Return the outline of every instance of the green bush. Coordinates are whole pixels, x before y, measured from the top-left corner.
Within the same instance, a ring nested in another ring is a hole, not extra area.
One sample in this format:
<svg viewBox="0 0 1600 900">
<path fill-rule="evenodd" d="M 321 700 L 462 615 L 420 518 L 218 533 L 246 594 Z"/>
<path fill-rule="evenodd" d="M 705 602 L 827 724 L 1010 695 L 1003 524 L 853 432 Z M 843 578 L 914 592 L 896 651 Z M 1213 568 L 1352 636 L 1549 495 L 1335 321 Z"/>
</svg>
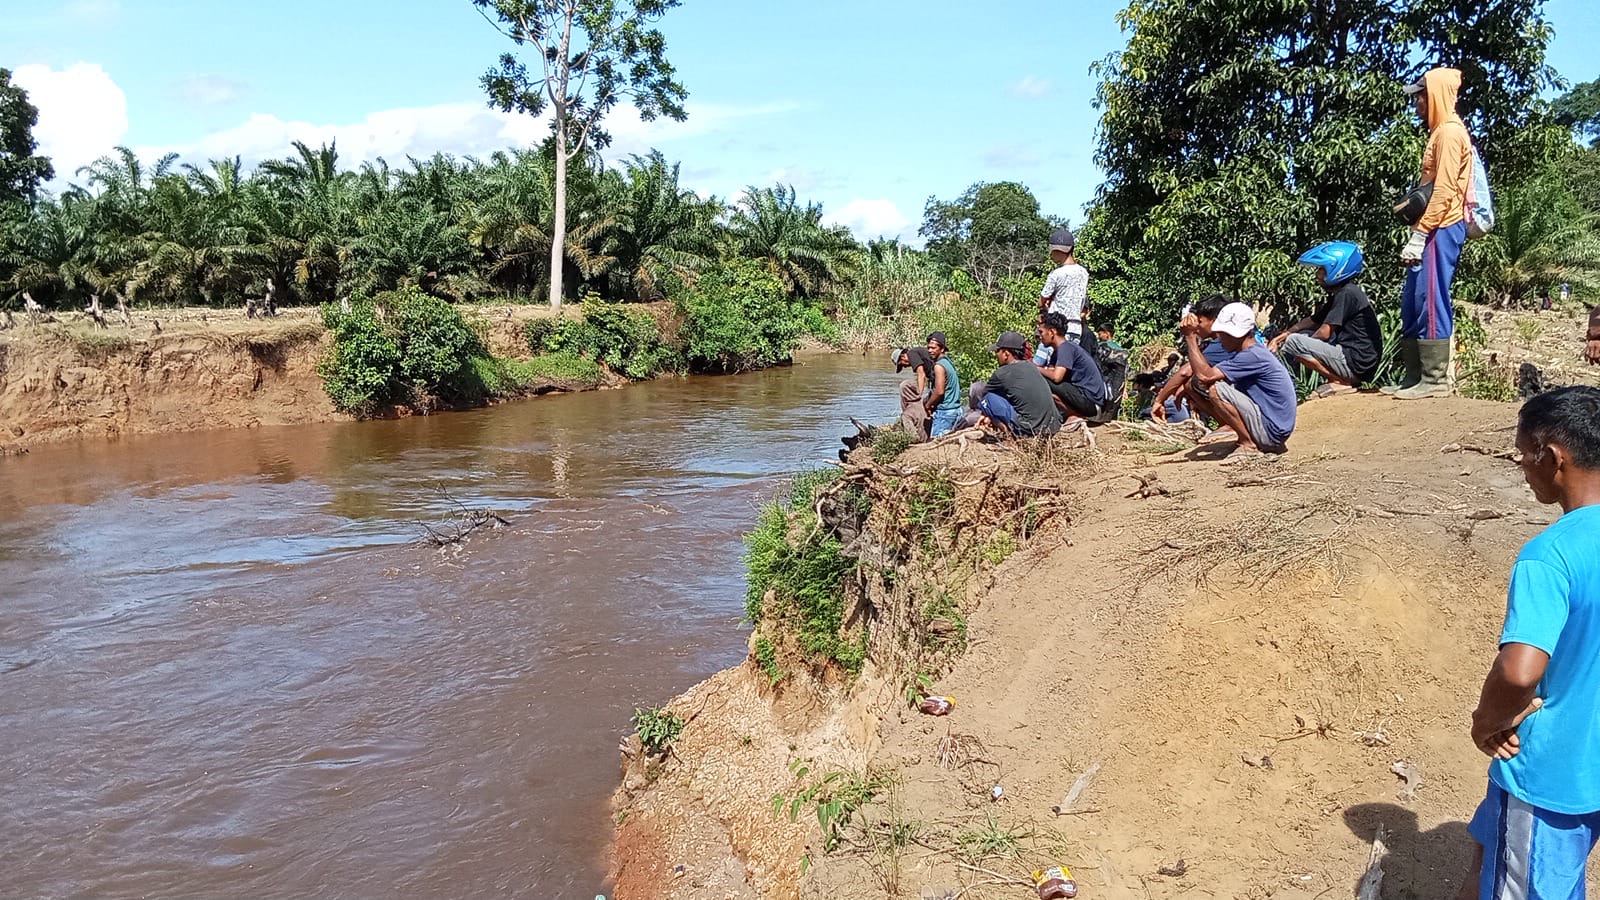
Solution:
<svg viewBox="0 0 1600 900">
<path fill-rule="evenodd" d="M 818 308 L 800 299 L 790 299 L 781 281 L 756 262 L 730 259 L 704 272 L 692 288 L 679 296 L 676 302 L 679 315 L 684 319 L 687 363 L 695 371 L 738 373 L 773 365 L 790 358 L 805 334 L 826 334 L 829 324 Z"/>
<path fill-rule="evenodd" d="M 818 527 L 813 507 L 816 491 L 841 477 L 839 471 L 799 474 L 786 497 L 773 501 L 761 510 L 755 529 L 746 536 L 746 559 L 748 570 L 746 613 L 751 622 L 769 622 L 767 634 L 791 636 L 803 657 L 816 663 L 832 661 L 854 676 L 865 662 L 866 631 L 852 635 L 843 633 L 845 577 L 855 570 L 856 561 L 844 555 L 842 546 L 832 534 Z M 764 600 L 769 589 L 774 597 L 770 608 Z"/>
<path fill-rule="evenodd" d="M 397 377 L 402 357 L 401 349 L 392 332 L 378 319 L 370 302 L 355 303 L 348 314 L 332 303 L 322 308 L 324 323 L 333 337 L 333 342 L 318 367 L 325 390 L 337 409 L 357 415 L 369 415 L 397 401 L 400 390 Z"/>
<path fill-rule="evenodd" d="M 340 411 L 369 416 L 385 406 L 432 396 L 452 405 L 481 401 L 488 392 L 478 359 L 490 357 L 479 335 L 451 303 L 412 288 L 405 288 L 352 302 L 348 313 L 335 303 L 323 306 L 323 322 L 333 336 L 332 346 L 318 367 L 326 391 Z"/>
<path fill-rule="evenodd" d="M 648 756 L 663 756 L 681 735 L 686 723 L 682 718 L 662 707 L 646 709 L 637 708 L 632 720 L 642 746 Z"/>
<path fill-rule="evenodd" d="M 529 349 L 536 354 L 563 352 L 580 356 L 604 365 L 612 371 L 634 380 L 644 379 L 682 367 L 678 353 L 664 343 L 659 323 L 648 311 L 617 303 L 607 303 L 592 295 L 582 303 L 582 317 L 574 319 L 533 319 L 524 328 Z"/>
</svg>

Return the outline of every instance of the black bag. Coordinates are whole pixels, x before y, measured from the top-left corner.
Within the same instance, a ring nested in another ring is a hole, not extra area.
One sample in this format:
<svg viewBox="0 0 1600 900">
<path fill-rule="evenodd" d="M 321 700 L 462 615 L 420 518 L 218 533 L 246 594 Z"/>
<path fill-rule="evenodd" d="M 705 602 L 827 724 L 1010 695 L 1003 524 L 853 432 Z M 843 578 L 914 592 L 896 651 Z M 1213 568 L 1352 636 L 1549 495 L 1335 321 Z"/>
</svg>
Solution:
<svg viewBox="0 0 1600 900">
<path fill-rule="evenodd" d="M 1120 412 L 1127 379 L 1129 356 L 1127 349 L 1113 349 L 1103 344 L 1098 344 L 1094 355 L 1096 362 L 1107 388 L 1109 396 L 1103 403 L 1099 414 L 1089 419 L 1092 423 L 1100 424 L 1116 419 Z"/>
<path fill-rule="evenodd" d="M 1405 194 L 1401 201 L 1394 206 L 1395 216 L 1399 223 L 1409 227 L 1414 225 L 1422 217 L 1430 201 L 1434 186 L 1432 182 L 1418 184 Z"/>
</svg>

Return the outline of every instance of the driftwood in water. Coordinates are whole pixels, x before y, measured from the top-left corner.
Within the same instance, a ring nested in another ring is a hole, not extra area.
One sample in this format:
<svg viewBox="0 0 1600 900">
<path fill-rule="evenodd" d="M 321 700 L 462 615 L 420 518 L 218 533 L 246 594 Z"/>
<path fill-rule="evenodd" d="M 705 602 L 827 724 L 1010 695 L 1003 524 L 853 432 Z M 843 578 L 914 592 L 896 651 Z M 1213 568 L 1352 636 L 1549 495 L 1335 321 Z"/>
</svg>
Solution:
<svg viewBox="0 0 1600 900">
<path fill-rule="evenodd" d="M 480 529 L 494 529 L 509 526 L 509 520 L 492 511 L 480 509 L 469 509 L 453 499 L 446 496 L 460 511 L 456 518 L 445 524 L 437 527 L 421 522 L 414 523 L 424 532 L 421 541 L 435 547 L 443 547 L 464 542 L 471 534 Z"/>
</svg>

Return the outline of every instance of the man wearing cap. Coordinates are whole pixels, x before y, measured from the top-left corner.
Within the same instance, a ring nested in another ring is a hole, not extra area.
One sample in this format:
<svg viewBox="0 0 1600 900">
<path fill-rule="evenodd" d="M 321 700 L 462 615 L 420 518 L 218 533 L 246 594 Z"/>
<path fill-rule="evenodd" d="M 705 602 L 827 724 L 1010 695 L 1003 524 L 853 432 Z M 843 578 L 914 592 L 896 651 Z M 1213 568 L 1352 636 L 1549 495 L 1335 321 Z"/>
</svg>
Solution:
<svg viewBox="0 0 1600 900">
<path fill-rule="evenodd" d="M 985 384 L 978 406 L 984 420 L 1007 427 L 1015 436 L 1054 435 L 1062 426 L 1062 418 L 1056 406 L 1048 381 L 1031 360 L 1024 336 L 1015 330 L 1002 333 L 990 349 L 996 356 L 997 368 Z"/>
<path fill-rule="evenodd" d="M 953 362 L 948 359 L 946 337 L 942 331 L 934 331 L 927 336 L 926 350 L 935 363 L 933 388 L 926 401 L 931 420 L 931 437 L 937 438 L 954 430 L 961 418 L 961 395 L 960 382 Z"/>
<path fill-rule="evenodd" d="M 1085 268 L 1077 263 L 1074 256 L 1075 236 L 1071 230 L 1065 227 L 1054 230 L 1050 237 L 1050 257 L 1057 267 L 1049 275 L 1041 294 L 1040 309 L 1042 313 L 1051 312 L 1059 313 L 1066 320 L 1068 328 L 1067 340 L 1081 344 L 1083 337 L 1083 318 L 1087 297 L 1088 274 Z"/>
<path fill-rule="evenodd" d="M 1195 382 L 1188 400 L 1194 411 L 1217 420 L 1238 434 L 1238 447 L 1229 455 L 1229 460 L 1286 452 L 1286 444 L 1296 422 L 1296 394 L 1293 381 L 1286 367 L 1270 350 L 1252 340 L 1257 318 L 1250 306 L 1235 302 L 1223 307 L 1211 327 L 1228 356 L 1214 365 L 1206 356 L 1200 344 L 1201 323 L 1197 316 L 1186 316 L 1181 325 Z"/>
<path fill-rule="evenodd" d="M 920 397 L 926 399 L 933 385 L 935 364 L 927 349 L 920 346 L 915 346 L 891 350 L 891 359 L 898 373 L 909 367 L 913 368 Z"/>
<path fill-rule="evenodd" d="M 1433 185 L 1425 210 L 1413 225 L 1400 259 L 1407 269 L 1402 298 L 1401 356 L 1405 364 L 1405 376 L 1394 396 L 1407 400 L 1449 394 L 1449 368 L 1453 318 L 1450 284 L 1467 235 L 1466 196 L 1472 177 L 1472 146 L 1465 126 L 1455 107 L 1462 78 L 1459 69 L 1435 68 L 1405 88 L 1430 133 L 1422 159 L 1421 183 Z"/>
</svg>

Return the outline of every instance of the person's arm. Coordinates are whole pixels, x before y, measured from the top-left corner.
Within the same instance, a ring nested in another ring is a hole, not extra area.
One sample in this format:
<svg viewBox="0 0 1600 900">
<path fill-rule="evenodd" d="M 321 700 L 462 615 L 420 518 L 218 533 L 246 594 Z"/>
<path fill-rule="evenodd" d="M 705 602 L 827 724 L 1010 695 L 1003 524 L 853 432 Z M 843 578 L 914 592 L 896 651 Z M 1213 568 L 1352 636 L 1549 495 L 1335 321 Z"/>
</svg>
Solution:
<svg viewBox="0 0 1600 900">
<path fill-rule="evenodd" d="M 1290 335 L 1295 333 L 1314 332 L 1313 336 L 1326 341 L 1327 326 L 1318 327 L 1318 323 L 1314 317 L 1307 317 L 1295 323 L 1271 339 L 1268 343 L 1269 350 L 1277 352 Z"/>
<path fill-rule="evenodd" d="M 1585 351 L 1585 355 L 1590 365 L 1600 365 L 1600 305 L 1592 309 L 1587 335 L 1587 341 Z"/>
<path fill-rule="evenodd" d="M 1151 415 L 1154 420 L 1165 422 L 1167 418 L 1165 403 L 1177 395 L 1183 386 L 1192 375 L 1192 370 L 1185 364 L 1177 366 L 1174 372 L 1158 391 L 1153 400 L 1151 411 Z"/>
<path fill-rule="evenodd" d="M 944 367 L 936 364 L 934 368 L 933 391 L 924 404 L 930 415 L 942 400 L 947 388 L 947 378 Z"/>
<path fill-rule="evenodd" d="M 1206 359 L 1200 346 L 1199 321 L 1192 314 L 1185 318 L 1180 326 L 1185 339 L 1190 368 L 1200 383 L 1207 386 L 1226 379 L 1226 376 Z"/>
<path fill-rule="evenodd" d="M 1427 235 L 1444 225 L 1449 206 L 1463 204 L 1471 174 L 1471 152 L 1469 138 L 1463 125 L 1443 125 L 1432 137 L 1434 162 L 1434 187 L 1427 207 L 1412 229 Z"/>
<path fill-rule="evenodd" d="M 1038 368 L 1047 380 L 1057 383 L 1061 382 L 1070 375 L 1070 371 L 1067 367 L 1056 365 L 1039 365 Z"/>
<path fill-rule="evenodd" d="M 1534 695 L 1549 662 L 1549 655 L 1539 648 L 1526 644 L 1512 642 L 1503 645 L 1484 683 L 1477 709 L 1473 712 L 1471 734 L 1474 745 L 1487 755 L 1504 760 L 1515 756 L 1520 748 L 1520 739 L 1516 732 L 1522 722 L 1542 706 L 1542 700 Z"/>
</svg>

